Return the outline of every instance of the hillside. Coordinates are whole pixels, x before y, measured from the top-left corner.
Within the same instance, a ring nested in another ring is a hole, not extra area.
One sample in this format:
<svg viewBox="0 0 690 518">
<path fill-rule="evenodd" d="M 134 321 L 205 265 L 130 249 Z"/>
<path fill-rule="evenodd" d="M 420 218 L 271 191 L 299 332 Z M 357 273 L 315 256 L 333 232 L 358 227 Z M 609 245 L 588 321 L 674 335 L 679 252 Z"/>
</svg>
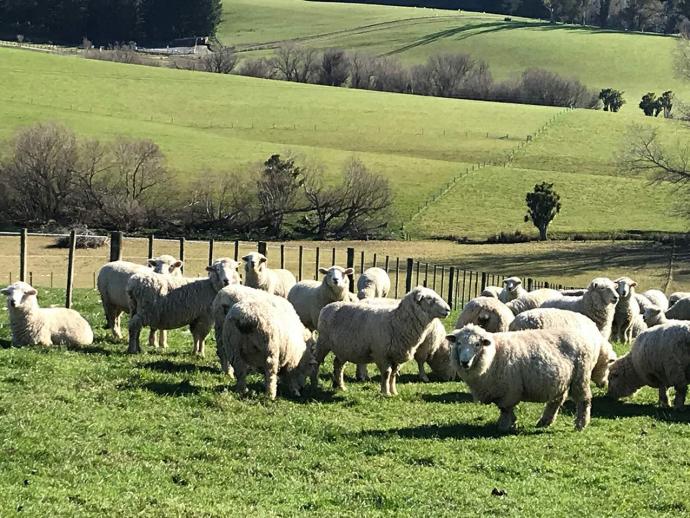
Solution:
<svg viewBox="0 0 690 518">
<path fill-rule="evenodd" d="M 221 39 L 227 44 L 243 49 L 261 48 L 270 50 L 272 41 L 292 40 L 321 49 L 336 47 L 377 55 L 395 55 L 405 62 L 414 63 L 424 61 L 429 54 L 443 52 L 465 52 L 488 62 L 495 79 L 504 79 L 531 67 L 546 68 L 567 76 L 576 77 L 592 88 L 614 87 L 625 91 L 629 102 L 624 111 L 638 111 L 634 101 L 649 91 L 660 92 L 670 89 L 690 100 L 690 86 L 674 77 L 672 59 L 675 37 L 652 34 L 617 31 L 571 25 L 552 25 L 544 21 L 513 17 L 512 21 L 504 22 L 504 16 L 470 12 L 388 6 L 345 4 L 299 0 L 232 0 L 225 3 L 224 21 L 219 32 Z"/>
</svg>

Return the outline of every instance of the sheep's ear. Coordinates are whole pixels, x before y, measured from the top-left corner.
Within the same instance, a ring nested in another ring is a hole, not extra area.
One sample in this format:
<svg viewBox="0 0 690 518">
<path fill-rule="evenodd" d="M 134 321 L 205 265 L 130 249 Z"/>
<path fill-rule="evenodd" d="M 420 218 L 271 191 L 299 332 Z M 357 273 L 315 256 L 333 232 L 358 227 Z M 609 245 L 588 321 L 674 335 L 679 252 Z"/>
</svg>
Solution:
<svg viewBox="0 0 690 518">
<path fill-rule="evenodd" d="M 24 294 L 27 295 L 31 296 L 33 295 L 37 295 L 37 290 L 33 288 L 30 288 L 26 290 L 25 289 Z"/>
<path fill-rule="evenodd" d="M 205 269 L 208 273 L 212 272 L 216 270 L 211 266 L 207 266 Z"/>
<path fill-rule="evenodd" d="M 343 273 L 346 275 L 350 275 L 354 274 L 354 269 L 352 268 L 346 268 Z"/>
<path fill-rule="evenodd" d="M 448 342 L 453 344 L 457 342 L 457 338 L 456 335 L 452 334 L 448 334 L 447 336 L 446 334 L 446 339 Z"/>
<path fill-rule="evenodd" d="M 420 292 L 415 293 L 414 299 L 417 303 L 421 302 L 424 298 L 424 294 L 420 291 Z"/>
<path fill-rule="evenodd" d="M 183 261 L 177 260 L 171 265 L 175 268 L 182 268 L 183 264 L 184 264 Z"/>
<path fill-rule="evenodd" d="M 156 260 L 154 259 L 148 259 L 147 261 L 147 265 L 152 268 L 156 266 Z"/>
<path fill-rule="evenodd" d="M 636 287 L 638 285 L 637 282 L 633 281 L 634 282 L 631 282 L 630 286 L 632 287 Z"/>
<path fill-rule="evenodd" d="M 617 359 L 614 359 L 612 358 L 608 360 L 608 365 L 611 365 L 617 361 Z"/>
<path fill-rule="evenodd" d="M 5 288 L 1 290 L 0 289 L 0 293 L 4 295 L 9 295 L 11 294 L 11 290 L 9 288 Z"/>
<path fill-rule="evenodd" d="M 327 269 L 324 267 L 320 267 L 319 269 L 319 273 L 324 274 L 324 275 L 328 273 L 328 269 Z"/>
<path fill-rule="evenodd" d="M 251 255 L 245 255 L 247 256 L 243 256 L 241 259 L 246 262 L 247 261 L 249 260 L 250 256 Z"/>
<path fill-rule="evenodd" d="M 261 256 L 259 261 L 260 263 L 264 263 L 267 262 L 267 258 L 265 256 Z"/>
<path fill-rule="evenodd" d="M 223 313 L 223 314 L 227 316 L 228 312 L 229 312 L 230 306 L 229 304 L 222 304 L 221 306 Z"/>
<path fill-rule="evenodd" d="M 490 339 L 486 338 L 483 338 L 480 340 L 480 344 L 485 347 L 488 346 L 489 346 L 493 343 L 492 342 Z"/>
</svg>

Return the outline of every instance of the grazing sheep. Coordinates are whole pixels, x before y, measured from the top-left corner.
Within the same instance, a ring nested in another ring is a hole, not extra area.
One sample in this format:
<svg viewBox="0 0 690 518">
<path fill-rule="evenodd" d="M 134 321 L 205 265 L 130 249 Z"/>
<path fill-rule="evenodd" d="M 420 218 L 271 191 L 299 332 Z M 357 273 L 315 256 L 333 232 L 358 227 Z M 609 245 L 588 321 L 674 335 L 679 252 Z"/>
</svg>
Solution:
<svg viewBox="0 0 690 518">
<path fill-rule="evenodd" d="M 508 331 L 508 328 L 514 317 L 512 313 L 505 304 L 494 298 L 482 296 L 472 299 L 465 305 L 456 322 L 455 328 L 460 328 L 470 323 L 478 325 L 490 332 L 501 332 Z"/>
<path fill-rule="evenodd" d="M 677 302 L 681 299 L 688 298 L 690 298 L 690 292 L 673 292 L 668 299 L 669 305 L 668 307 L 671 308 Z"/>
<path fill-rule="evenodd" d="M 670 319 L 681 320 L 690 320 L 690 297 L 686 297 L 680 299 L 673 304 L 666 312 L 666 317 Z"/>
<path fill-rule="evenodd" d="M 518 314 L 510 326 L 510 331 L 516 331 L 534 329 L 541 329 L 576 328 L 588 334 L 589 342 L 596 360 L 591 376 L 592 381 L 599 387 L 605 387 L 607 383 L 609 365 L 618 358 L 610 343 L 604 339 L 594 322 L 584 315 L 570 311 L 551 308 L 539 308 Z"/>
<path fill-rule="evenodd" d="M 333 266 L 329 268 L 319 268 L 319 272 L 324 275 L 321 282 L 307 280 L 296 283 L 290 290 L 287 297 L 288 301 L 293 305 L 303 324 L 310 330 L 316 330 L 320 311 L 327 305 L 333 302 L 349 301 L 349 289 L 350 285 L 348 276 L 354 272 L 352 268 L 345 269 L 338 266 Z"/>
<path fill-rule="evenodd" d="M 621 277 L 614 281 L 619 298 L 614 311 L 614 316 L 612 326 L 612 333 L 613 339 L 626 343 L 631 343 L 634 337 L 633 332 L 635 320 L 639 319 L 640 313 L 640 307 L 635 297 L 635 288 L 638 284 L 628 277 Z"/>
<path fill-rule="evenodd" d="M 480 295 L 483 297 L 487 297 L 492 298 L 499 299 L 502 291 L 502 287 L 492 286 L 486 286 L 482 291 Z"/>
<path fill-rule="evenodd" d="M 93 343 L 93 332 L 88 322 L 75 310 L 63 308 L 39 308 L 36 289 L 22 281 L 11 284 L 0 292 L 7 297 L 7 304 L 13 345 L 17 346 L 32 345 L 41 345 L 45 346 L 56 345 L 85 346 Z"/>
<path fill-rule="evenodd" d="M 155 273 L 181 277 L 182 262 L 169 255 L 163 255 L 147 260 L 147 266 L 125 261 L 117 261 L 106 263 L 99 271 L 97 278 L 97 286 L 101 299 L 106 319 L 106 329 L 110 329 L 116 340 L 122 339 L 120 320 L 121 314 L 129 312 L 129 303 L 126 291 L 127 282 L 135 274 L 152 270 Z M 162 330 L 159 337 L 159 343 L 163 348 L 167 345 L 167 334 Z M 151 345 L 155 344 L 155 333 L 152 332 L 149 339 Z"/>
<path fill-rule="evenodd" d="M 283 269 L 270 269 L 267 265 L 267 259 L 264 255 L 257 252 L 253 252 L 243 257 L 245 272 L 244 285 L 255 288 L 286 298 L 291 288 L 295 285 L 297 281 L 295 277 L 290 271 Z"/>
<path fill-rule="evenodd" d="M 649 305 L 644 302 L 640 302 L 640 295 L 646 299 L 651 305 L 658 307 L 665 311 L 669 308 L 669 300 L 662 291 L 655 289 L 650 289 L 636 296 L 637 300 L 640 305 L 640 311 L 642 315 Z"/>
<path fill-rule="evenodd" d="M 608 395 L 617 399 L 633 395 L 640 388 L 646 385 L 659 389 L 659 404 L 664 407 L 669 407 L 667 391 L 670 386 L 675 388 L 674 407 L 679 409 L 684 406 L 688 383 L 690 383 L 690 322 L 669 323 L 654 327 L 637 337 L 629 353 L 615 362 L 610 368 Z"/>
<path fill-rule="evenodd" d="M 207 268 L 208 278 L 177 278 L 146 273 L 140 273 L 133 276 L 127 284 L 127 292 L 130 302 L 129 344 L 128 353 L 140 353 L 139 335 L 142 327 L 149 326 L 152 330 L 165 329 L 174 329 L 189 325 L 193 338 L 193 353 L 204 355 L 204 341 L 213 323 L 211 312 L 211 306 L 218 291 L 224 287 L 238 281 L 238 263 L 232 259 L 221 258 Z"/>
<path fill-rule="evenodd" d="M 318 329 L 319 333 L 316 349 L 316 367 L 312 376 L 312 382 L 315 386 L 318 382 L 318 368 L 330 351 L 334 353 L 334 376 L 333 383 L 335 388 L 344 389 L 343 368 L 347 361 L 359 364 L 376 363 L 381 373 L 381 393 L 387 396 L 397 394 L 396 385 L 396 375 L 400 365 L 411 359 L 434 319 L 447 317 L 450 313 L 450 308 L 437 293 L 428 288 L 416 287 L 396 305 L 380 305 L 358 304 L 339 302 L 327 305 L 320 313 Z"/>
<path fill-rule="evenodd" d="M 590 378 L 596 359 L 588 342 L 590 337 L 577 329 L 543 329 L 491 334 L 478 326 L 471 325 L 455 330 L 446 337 L 451 343 L 451 361 L 460 378 L 468 384 L 475 399 L 484 404 L 494 403 L 500 408 L 499 431 L 509 431 L 515 427 L 516 417 L 513 409 L 520 401 L 541 402 L 547 403 L 537 426 L 546 427 L 553 423 L 561 406 L 569 395 L 576 403 L 575 429 L 582 431 L 590 421 L 591 399 Z"/>
<path fill-rule="evenodd" d="M 550 307 L 560 309 L 568 310 L 583 314 L 594 321 L 606 341 L 610 339 L 615 308 L 619 298 L 616 285 L 609 278 L 595 278 L 589 285 L 585 294 L 579 297 L 564 297 L 560 296 L 554 299 L 548 300 L 541 304 L 541 307 Z"/>
<path fill-rule="evenodd" d="M 390 278 L 387 272 L 383 269 L 376 267 L 371 267 L 363 272 L 358 279 L 357 284 L 357 296 L 359 299 L 372 298 L 383 298 L 387 297 L 390 290 L 391 284 Z"/>
<path fill-rule="evenodd" d="M 561 297 L 561 293 L 559 291 L 547 288 L 543 288 L 528 293 L 510 302 L 506 303 L 506 305 L 512 312 L 515 315 L 528 310 L 538 308 L 544 301 Z"/>
<path fill-rule="evenodd" d="M 297 314 L 287 301 L 283 299 L 279 302 L 271 299 L 279 299 L 277 295 L 266 294 L 266 296 L 256 296 L 240 300 L 234 304 L 228 313 L 223 329 L 223 341 L 227 356 L 232 364 L 237 378 L 237 390 L 241 393 L 246 392 L 246 377 L 250 367 L 262 369 L 265 375 L 265 392 L 272 400 L 277 396 L 278 375 L 286 382 L 292 394 L 298 397 L 312 365 L 312 344 L 305 342 L 306 331 Z"/>
<path fill-rule="evenodd" d="M 416 350 L 414 358 L 417 363 L 420 381 L 426 382 L 430 381 L 425 371 L 425 362 L 429 365 L 433 373 L 443 380 L 448 381 L 454 378 L 455 374 L 450 365 L 450 346 L 446 338 L 446 331 L 442 322 L 438 319 L 434 319 L 428 328 L 422 341 Z"/>
</svg>

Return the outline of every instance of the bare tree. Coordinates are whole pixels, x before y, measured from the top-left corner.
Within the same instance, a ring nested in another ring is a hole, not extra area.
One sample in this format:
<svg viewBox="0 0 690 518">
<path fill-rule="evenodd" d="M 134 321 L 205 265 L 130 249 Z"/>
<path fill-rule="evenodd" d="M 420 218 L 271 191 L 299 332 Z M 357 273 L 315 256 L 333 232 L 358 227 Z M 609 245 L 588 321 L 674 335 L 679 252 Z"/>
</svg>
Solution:
<svg viewBox="0 0 690 518">
<path fill-rule="evenodd" d="M 685 80 L 690 80 L 690 28 L 686 28 L 688 29 L 681 32 L 681 36 L 678 41 L 674 57 L 674 62 L 676 75 Z"/>
<path fill-rule="evenodd" d="M 341 49 L 329 49 L 323 52 L 319 74 L 319 83 L 331 86 L 341 86 L 347 81 L 349 74 L 349 61 L 345 52 Z"/>
<path fill-rule="evenodd" d="M 238 58 L 233 48 L 220 45 L 213 51 L 204 56 L 199 60 L 203 71 L 224 74 L 230 74 L 236 66 L 238 62 Z"/>
<path fill-rule="evenodd" d="M 195 182 L 190 186 L 188 199 L 184 209 L 185 226 L 199 230 L 208 230 L 215 229 L 237 231 L 244 231 L 256 217 L 255 203 L 256 193 L 238 173 L 206 172 Z"/>
<path fill-rule="evenodd" d="M 258 58 L 256 59 L 246 59 L 242 61 L 237 73 L 244 76 L 269 79 L 275 78 L 276 70 L 272 61 L 266 58 Z"/>
<path fill-rule="evenodd" d="M 467 54 L 439 54 L 430 56 L 427 62 L 427 70 L 430 78 L 431 86 L 431 90 L 430 95 L 442 97 L 455 97 L 459 95 L 461 86 L 466 79 L 468 75 L 475 67 L 476 61 Z"/>
<path fill-rule="evenodd" d="M 285 44 L 278 48 L 272 61 L 275 70 L 279 77 L 285 80 L 290 81 L 306 83 L 312 82 L 316 78 L 318 71 L 318 52 L 313 48 L 297 46 L 293 44 Z"/>
</svg>

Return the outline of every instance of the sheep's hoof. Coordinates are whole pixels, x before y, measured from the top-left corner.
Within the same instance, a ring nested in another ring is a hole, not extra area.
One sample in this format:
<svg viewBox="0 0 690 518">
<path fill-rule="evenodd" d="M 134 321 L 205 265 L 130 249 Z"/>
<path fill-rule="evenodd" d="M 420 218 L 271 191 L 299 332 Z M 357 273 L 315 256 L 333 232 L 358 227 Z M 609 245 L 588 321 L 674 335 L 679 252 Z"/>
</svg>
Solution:
<svg viewBox="0 0 690 518">
<path fill-rule="evenodd" d="M 430 381 L 427 375 L 425 374 L 419 376 L 421 382 L 428 383 Z"/>
<path fill-rule="evenodd" d="M 540 420 L 536 423 L 536 427 L 541 428 L 545 428 L 551 426 L 553 423 L 553 419 L 548 419 L 540 418 Z"/>
</svg>

